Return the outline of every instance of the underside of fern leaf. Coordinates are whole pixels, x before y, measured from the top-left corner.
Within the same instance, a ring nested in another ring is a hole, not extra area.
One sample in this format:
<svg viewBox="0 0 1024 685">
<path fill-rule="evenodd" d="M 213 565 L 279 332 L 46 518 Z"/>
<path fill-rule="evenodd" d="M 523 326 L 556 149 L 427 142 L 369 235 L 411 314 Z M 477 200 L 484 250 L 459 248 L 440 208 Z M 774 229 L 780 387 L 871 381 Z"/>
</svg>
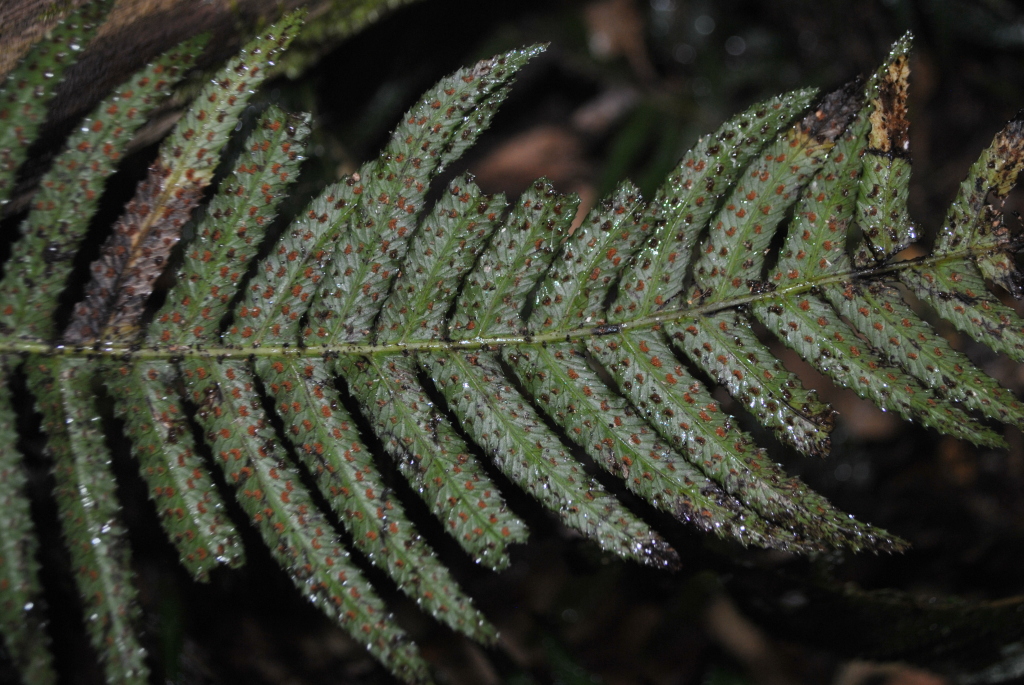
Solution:
<svg viewBox="0 0 1024 685">
<path fill-rule="evenodd" d="M 509 565 L 508 546 L 527 540 L 527 525 L 507 505 L 503 488 L 521 488 L 563 523 L 611 553 L 660 568 L 678 565 L 677 552 L 614 492 L 618 486 L 680 521 L 744 545 L 800 552 L 840 549 L 898 552 L 906 545 L 894 535 L 855 520 L 782 470 L 711 394 L 719 387 L 781 442 L 808 456 L 827 456 L 836 414 L 780 362 L 772 346 L 783 342 L 831 380 L 906 418 L 980 445 L 1001 445 L 998 424 L 1021 426 L 1024 407 L 934 330 L 917 309 L 919 301 L 983 344 L 1024 362 L 1024 325 L 987 285 L 1015 289 L 1017 240 L 993 202 L 1006 196 L 1024 162 L 1024 126 L 1012 121 L 971 169 L 929 256 L 905 260 L 901 252 L 918 236 L 905 210 L 910 170 L 906 118 L 907 38 L 876 75 L 822 97 L 801 90 L 754 105 L 696 144 L 649 202 L 627 181 L 573 225 L 579 201 L 540 179 L 518 199 L 485 195 L 468 175 L 452 179 L 428 207 L 431 183 L 486 130 L 517 72 L 540 48 L 511 51 L 444 78 L 404 115 L 381 156 L 326 189 L 271 243 L 268 230 L 303 158 L 309 117 L 266 108 L 207 205 L 200 202 L 226 143 L 267 62 L 285 47 L 299 20 L 291 16 L 252 43 L 214 78 L 167 141 L 106 245 L 68 326 L 55 329 L 57 305 L 101 184 L 131 136 L 126 118 L 143 118 L 154 76 L 179 71 L 178 52 L 165 56 L 134 86 L 100 106 L 47 175 L 0 284 L 0 432 L 0 499 L 15 524 L 0 530 L 0 580 L 16 594 L 0 603 L 6 646 L 26 675 L 45 683 L 49 667 L 33 601 L 40 594 L 7 381 L 21 367 L 44 421 L 57 479 L 57 500 L 94 641 L 111 682 L 144 682 L 147 673 L 135 640 L 134 589 L 95 397 L 105 385 L 164 527 L 190 574 L 203 581 L 216 566 L 244 564 L 239 526 L 252 525 L 299 590 L 405 681 L 429 680 L 429 667 L 389 612 L 365 570 L 374 564 L 433 618 L 479 641 L 493 641 L 496 632 L 459 586 L 387 483 L 399 473 L 470 558 L 493 569 Z M 196 223 L 174 283 L 155 312 L 149 297 L 189 219 Z M 248 522 L 231 518 L 228 497 L 235 499 Z"/>
</svg>

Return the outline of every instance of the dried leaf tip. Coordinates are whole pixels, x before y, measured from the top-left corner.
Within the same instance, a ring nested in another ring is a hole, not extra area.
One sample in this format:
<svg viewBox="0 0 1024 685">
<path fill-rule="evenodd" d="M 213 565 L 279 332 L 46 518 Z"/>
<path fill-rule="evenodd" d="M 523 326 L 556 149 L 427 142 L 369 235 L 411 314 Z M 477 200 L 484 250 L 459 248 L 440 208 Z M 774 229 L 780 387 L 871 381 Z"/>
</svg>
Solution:
<svg viewBox="0 0 1024 685">
<path fill-rule="evenodd" d="M 869 147 L 874 151 L 892 156 L 909 157 L 909 123 L 907 119 L 908 80 L 909 74 L 909 52 L 912 42 L 912 36 L 908 33 L 894 44 L 888 60 L 876 73 L 868 83 L 866 94 L 873 110 L 870 116 L 871 126 L 869 137 Z"/>
<path fill-rule="evenodd" d="M 994 193 L 1001 202 L 1017 182 L 1017 177 L 1024 168 L 1024 110 L 1021 110 L 1001 131 L 996 134 L 991 147 L 996 153 L 996 157 L 992 162 L 992 168 L 995 173 L 996 183 L 991 187 L 990 192 Z"/>
</svg>

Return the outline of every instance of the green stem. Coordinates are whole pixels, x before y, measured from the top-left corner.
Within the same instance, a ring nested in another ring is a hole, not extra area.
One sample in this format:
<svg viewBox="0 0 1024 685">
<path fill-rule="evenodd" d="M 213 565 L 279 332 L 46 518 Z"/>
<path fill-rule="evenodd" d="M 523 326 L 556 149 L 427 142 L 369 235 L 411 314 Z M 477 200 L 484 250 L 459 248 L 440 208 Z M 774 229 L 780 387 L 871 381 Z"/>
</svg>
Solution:
<svg viewBox="0 0 1024 685">
<path fill-rule="evenodd" d="M 456 341 L 434 340 L 380 344 L 348 344 L 331 347 L 314 346 L 306 347 L 299 344 L 241 347 L 213 347 L 197 346 L 148 348 L 122 343 L 98 343 L 93 346 L 54 345 L 49 342 L 0 337 L 0 354 L 36 355 L 128 359 L 158 359 L 203 358 L 230 359 L 286 356 L 308 358 L 478 349 L 514 345 L 577 341 L 625 331 L 649 329 L 667 323 L 676 323 L 734 308 L 801 294 L 825 285 L 883 276 L 911 268 L 929 267 L 951 262 L 959 262 L 972 255 L 972 249 L 906 260 L 871 268 L 825 275 L 788 286 L 756 292 L 709 304 L 667 310 L 631 321 L 613 325 L 597 324 L 564 331 L 549 331 L 534 335 L 529 334 L 489 337 Z"/>
</svg>

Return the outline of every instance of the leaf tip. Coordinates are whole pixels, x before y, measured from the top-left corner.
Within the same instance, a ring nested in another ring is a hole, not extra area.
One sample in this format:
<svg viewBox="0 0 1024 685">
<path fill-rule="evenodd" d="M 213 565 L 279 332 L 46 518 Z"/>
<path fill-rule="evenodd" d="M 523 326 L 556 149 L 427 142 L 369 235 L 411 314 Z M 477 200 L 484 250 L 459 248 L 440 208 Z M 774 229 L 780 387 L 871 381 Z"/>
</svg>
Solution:
<svg viewBox="0 0 1024 685">
<path fill-rule="evenodd" d="M 914 35 L 911 31 L 907 31 L 898 39 L 894 42 L 890 50 L 889 56 L 887 61 L 892 62 L 901 57 L 907 55 L 912 47 L 914 39 Z"/>
</svg>

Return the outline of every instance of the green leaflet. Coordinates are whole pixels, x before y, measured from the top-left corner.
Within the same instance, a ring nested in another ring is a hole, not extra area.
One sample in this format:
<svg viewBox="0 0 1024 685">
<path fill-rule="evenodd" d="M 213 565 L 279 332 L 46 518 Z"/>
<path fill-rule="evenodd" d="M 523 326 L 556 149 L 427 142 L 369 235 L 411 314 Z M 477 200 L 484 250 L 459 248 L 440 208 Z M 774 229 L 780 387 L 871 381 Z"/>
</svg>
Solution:
<svg viewBox="0 0 1024 685">
<path fill-rule="evenodd" d="M 44 119 L 48 103 L 63 77 L 63 72 L 73 62 L 72 57 L 84 49 L 114 3 L 110 0 L 98 0 L 86 4 L 59 22 L 44 39 L 33 45 L 19 63 L 7 76 L 0 89 L 0 165 L 0 207 L 9 202 L 18 167 L 26 160 L 28 149 Z"/>
<path fill-rule="evenodd" d="M 911 308 L 905 304 L 896 288 L 879 283 L 863 286 L 848 282 L 842 286 L 829 286 L 823 289 L 826 297 L 878 350 L 886 350 L 887 356 L 924 385 L 941 396 L 957 401 L 989 418 L 1020 425 L 1022 407 L 1009 391 L 1001 388 L 994 380 L 975 368 L 966 355 L 953 349 L 948 342 L 917 317 Z"/>
<path fill-rule="evenodd" d="M 569 454 L 557 435 L 547 428 L 522 395 L 504 381 L 497 355 L 453 352 L 420 362 L 461 418 L 462 427 L 483 447 L 506 475 L 561 517 L 564 522 L 613 552 L 655 565 L 675 565 L 676 553 L 602 487 Z M 453 337 L 498 335 L 518 332 L 520 308 L 551 262 L 554 247 L 574 216 L 578 200 L 556 195 L 550 185 L 539 181 L 523 195 L 465 280 L 450 332 Z"/>
<path fill-rule="evenodd" d="M 969 263 L 953 264 L 940 263 L 929 269 L 907 269 L 900 274 L 901 278 L 917 297 L 934 307 L 940 316 L 961 331 L 975 337 L 994 350 L 1006 354 L 1017 362 L 1024 362 L 1024 323 L 1011 308 L 1003 304 L 988 291 L 980 272 Z"/>
<path fill-rule="evenodd" d="M 181 229 L 211 178 L 219 159 L 219 153 L 253 92 L 265 78 L 267 65 L 289 45 L 301 23 L 302 11 L 291 14 L 245 46 L 238 56 L 228 62 L 198 96 L 192 108 L 161 147 L 160 155 L 137 190 L 104 246 L 102 254 L 91 266 L 92 279 L 87 286 L 85 298 L 76 305 L 71 321 L 64 333 L 64 341 L 77 345 L 94 339 L 127 340 L 135 337 L 143 308 L 156 280 L 165 268 L 171 250 L 180 238 Z"/>
<path fill-rule="evenodd" d="M 56 158 L 50 171 L 43 177 L 28 216 L 21 226 L 21 239 L 14 244 L 13 254 L 0 285 L 0 328 L 28 337 L 50 339 L 54 333 L 52 315 L 90 220 L 95 212 L 107 176 L 112 172 L 135 132 L 145 121 L 150 112 L 165 99 L 169 89 L 184 73 L 205 40 L 193 39 L 171 50 L 134 76 L 95 108 L 68 139 L 65 150 Z"/>
<path fill-rule="evenodd" d="M 526 540 L 525 524 L 509 512 L 496 486 L 476 462 L 471 449 L 422 391 L 416 389 L 418 369 L 413 359 L 387 360 L 373 356 L 365 360 L 339 360 L 338 368 L 386 440 L 385 447 L 413 486 L 422 491 L 434 493 L 431 504 L 455 539 L 477 560 L 493 568 L 502 568 L 509 563 L 505 545 Z M 447 303 L 455 294 L 463 274 L 470 268 L 484 240 L 491 235 L 497 214 L 504 210 L 503 198 L 485 198 L 471 181 L 462 177 L 452 182 L 431 216 L 420 228 L 410 252 L 410 267 L 398 277 L 381 313 L 376 339 L 383 342 L 425 335 L 436 339 L 442 337 Z M 409 318 L 410 312 L 426 312 L 422 319 Z"/>
<path fill-rule="evenodd" d="M 589 214 L 571 235 L 565 238 L 563 248 L 540 285 L 529 321 L 531 329 L 541 331 L 565 329 L 604 321 L 604 305 L 612 286 L 616 284 L 619 268 L 626 263 L 646 237 L 649 226 L 638 214 L 641 204 L 640 192 L 628 181 Z"/>
<path fill-rule="evenodd" d="M 693 379 L 675 359 L 670 349 L 657 334 L 627 334 L 594 339 L 590 348 L 613 375 L 620 389 L 659 434 L 707 476 L 749 508 L 772 523 L 778 523 L 783 532 L 770 538 L 770 546 L 800 551 L 818 548 L 825 540 L 830 546 L 869 547 L 879 543 L 901 547 L 903 542 L 875 539 L 886 534 L 842 516 L 794 479 L 785 479 L 778 466 L 769 461 L 748 436 L 732 425 L 732 418 L 725 415 L 700 382 Z"/>
<path fill-rule="evenodd" d="M 363 444 L 351 418 L 338 402 L 329 368 L 321 362 L 259 360 L 257 371 L 277 400 L 280 414 L 287 423 L 301 461 L 314 476 L 321 494 L 328 500 L 352 536 L 356 547 L 397 582 L 400 588 L 429 613 L 452 628 L 478 640 L 492 642 L 497 632 L 478 611 L 425 541 L 419 536 L 398 499 L 388 493 L 390 489 L 376 470 L 371 450 Z M 477 480 L 476 485 L 487 486 Z"/>
<path fill-rule="evenodd" d="M 76 585 L 85 603 L 85 621 L 92 645 L 100 656 L 108 683 L 146 683 L 150 674 L 144 660 L 145 652 L 138 641 L 135 625 L 139 618 L 125 529 L 120 520 L 113 473 L 95 405 L 91 374 L 85 360 L 30 358 L 25 362 L 30 389 L 34 392 L 48 438 L 48 450 L 54 462 L 55 492 L 62 532 L 71 557 Z"/>
<path fill-rule="evenodd" d="M 389 359 L 371 356 L 363 359 L 341 359 L 335 369 L 342 374 L 384 443 L 384 448 L 397 463 L 401 472 L 444 524 L 444 528 L 477 561 L 495 569 L 505 568 L 510 562 L 506 549 L 507 544 L 526 540 L 526 525 L 508 509 L 497 486 L 477 462 L 473 450 L 450 424 L 446 417 L 417 384 L 418 369 L 414 360 L 406 358 Z"/>
<path fill-rule="evenodd" d="M 489 453 L 495 464 L 513 481 L 558 515 L 567 526 L 579 531 L 609 551 L 655 566 L 673 567 L 678 563 L 678 556 L 663 540 L 586 473 L 584 469 L 568 452 L 556 434 L 546 427 L 542 420 L 516 391 L 503 381 L 498 360 L 487 354 L 456 354 L 434 357 L 428 368 L 445 397 L 461 417 L 464 430 Z"/>
<path fill-rule="evenodd" d="M 215 342 L 219 336 L 221 320 L 229 313 L 232 299 L 240 286 L 247 269 L 276 213 L 277 207 L 293 181 L 303 157 L 305 139 L 309 135 L 308 116 L 290 116 L 272 106 L 263 114 L 256 129 L 249 137 L 232 173 L 224 180 L 196 230 L 197 238 L 189 247 L 175 287 L 147 331 L 147 338 L 152 344 L 186 345 Z"/>
<path fill-rule="evenodd" d="M 886 63 L 868 84 L 866 95 L 870 109 L 868 143 L 862 159 L 862 177 L 857 198 L 857 213 L 864 242 L 856 251 L 853 258 L 857 266 L 865 266 L 873 262 L 883 263 L 915 241 L 918 237 L 907 213 L 910 174 L 909 143 L 909 124 L 907 120 L 907 105 L 910 38 L 906 36 L 895 44 Z"/>
<path fill-rule="evenodd" d="M 717 207 L 716 196 L 734 184 L 737 171 L 743 168 L 759 150 L 809 104 L 816 91 L 802 90 L 757 104 L 728 121 L 712 136 L 702 139 L 684 158 L 659 190 L 648 220 L 656 227 L 656 232 L 623 273 L 618 303 L 611 309 L 611 321 L 621 321 L 644 316 L 667 306 L 682 292 L 691 263 L 691 252 L 702 235 L 704 226 Z"/>
<path fill-rule="evenodd" d="M 191 400 L 197 405 L 196 418 L 204 429 L 216 462 L 235 491 L 236 498 L 259 532 L 276 560 L 290 573 L 297 588 L 322 610 L 341 624 L 372 653 L 398 675 L 410 680 L 423 678 L 426 666 L 414 646 L 404 639 L 404 633 L 389 617 L 385 606 L 361 572 L 349 559 L 349 554 L 300 481 L 299 474 L 278 447 L 269 420 L 253 388 L 254 378 L 246 362 L 204 363 L 195 359 L 184 362 L 185 377 L 189 380 Z"/>
<path fill-rule="evenodd" d="M 0 291 L 0 350 L 5 366 L 0 392 L 0 500 L 11 517 L 0 539 L 0 582 L 13 589 L 0 606 L 5 643 L 25 672 L 48 678 L 44 644 L 25 630 L 42 622 L 36 610 L 23 609 L 39 594 L 7 385 L 11 368 L 23 357 L 58 469 L 58 500 L 90 613 L 89 626 L 112 680 L 145 678 L 135 641 L 133 593 L 95 395 L 104 382 L 167 535 L 194 578 L 244 561 L 240 538 L 203 454 L 211 454 L 247 518 L 298 589 L 403 680 L 429 680 L 429 668 L 361 569 L 373 563 L 429 615 L 476 640 L 492 642 L 496 633 L 417 529 L 391 484 L 398 471 L 470 559 L 497 570 L 510 564 L 509 548 L 529 535 L 500 488 L 524 490 L 562 522 L 613 554 L 663 568 L 678 564 L 678 553 L 603 483 L 618 478 L 625 489 L 669 515 L 739 544 L 793 551 L 902 551 L 901 539 L 841 513 L 800 481 L 786 476 L 766 448 L 713 398 L 716 386 L 731 394 L 757 424 L 806 455 L 827 455 L 834 415 L 772 352 L 780 341 L 831 378 L 880 406 L 949 435 L 994 447 L 1004 443 L 994 423 L 1020 424 L 1019 403 L 931 329 L 895 285 L 899 282 L 957 326 L 999 351 L 1024 359 L 1024 326 L 983 280 L 1014 288 L 1016 238 L 993 202 L 1006 195 L 1024 160 L 1024 127 L 1013 121 L 971 169 L 931 256 L 907 262 L 895 256 L 914 236 L 906 210 L 906 39 L 863 92 L 848 85 L 806 112 L 813 92 L 800 91 L 753 106 L 698 143 L 648 203 L 627 181 L 571 229 L 579 202 L 540 179 L 520 198 L 487 197 L 466 174 L 432 190 L 431 185 L 487 128 L 516 74 L 541 48 L 510 51 L 444 78 L 408 110 L 379 157 L 319 194 L 271 245 L 266 233 L 302 162 L 310 118 L 268 107 L 198 220 L 176 281 L 150 322 L 141 314 L 183 223 L 197 206 L 244 103 L 300 24 L 295 15 L 268 30 L 216 76 L 172 134 L 94 271 L 97 277 L 67 331 L 51 331 L 58 297 L 87 217 L 60 223 L 68 211 L 85 215 L 135 124 L 169 84 L 120 90 L 73 139 L 41 189 Z M 163 62 L 168 79 L 178 63 L 170 53 Z"/>
<path fill-rule="evenodd" d="M 141 475 L 147 485 L 165 531 L 178 549 L 183 566 L 198 580 L 207 581 L 209 571 L 219 563 L 236 568 L 244 563 L 244 552 L 238 532 L 227 515 L 221 495 L 215 487 L 207 466 L 197 452 L 186 410 L 179 399 L 175 383 L 177 375 L 175 367 L 166 361 L 139 363 L 106 369 L 106 384 L 115 402 L 115 413 L 125 421 L 125 432 L 131 439 Z"/>
<path fill-rule="evenodd" d="M 459 71 L 439 83 L 406 114 L 377 162 L 368 164 L 345 183 L 359 200 L 359 211 L 341 233 L 327 282 L 346 286 L 320 289 L 312 309 L 312 324 L 306 338 L 321 344 L 365 340 L 373 329 L 372 322 L 405 254 L 431 178 L 468 148 L 489 124 L 498 106 L 507 95 L 510 82 L 522 66 L 540 51 L 537 47 L 513 51 Z M 318 282 L 311 276 L 312 286 Z"/>
<path fill-rule="evenodd" d="M 674 346 L 721 384 L 754 415 L 762 426 L 772 429 L 780 440 L 809 455 L 825 455 L 829 452 L 831 430 L 834 424 L 835 412 L 818 400 L 813 390 L 806 390 L 798 377 L 773 358 L 773 352 L 753 334 L 748 317 L 733 311 L 666 325 L 666 330 Z"/>
<path fill-rule="evenodd" d="M 460 178 L 452 182 L 430 217 L 419 228 L 409 254 L 408 264 L 396 282 L 382 309 L 376 339 L 381 342 L 423 339 L 443 339 L 446 335 L 445 319 L 447 303 L 454 297 L 465 273 L 469 271 L 482 247 L 492 234 L 498 218 L 505 210 L 504 196 L 485 197 L 470 179 Z M 419 317 L 409 317 L 414 311 L 424 313 Z"/>
<path fill-rule="evenodd" d="M 766 278 L 775 288 L 784 288 L 793 283 L 823 278 L 839 268 L 850 269 L 846 250 L 847 229 L 852 224 L 855 210 L 854 198 L 861 176 L 860 154 L 864 150 L 869 123 L 866 117 L 858 114 L 845 133 L 836 143 L 821 169 L 809 183 L 799 201 L 776 265 Z"/>
<path fill-rule="evenodd" d="M 694 266 L 694 275 L 701 302 L 712 303 L 747 294 L 751 282 L 759 280 L 770 240 L 787 209 L 795 202 L 800 191 L 824 161 L 825 155 L 856 113 L 858 102 L 853 88 L 848 87 L 828 95 L 816 109 L 766 148 L 758 159 L 745 170 L 717 216 L 710 223 L 710 232 L 700 250 L 701 256 Z"/>
<path fill-rule="evenodd" d="M 454 340 L 519 333 L 522 327 L 519 315 L 527 295 L 546 271 L 576 212 L 579 198 L 559 196 L 547 182 L 539 181 L 521 197 L 510 215 L 492 237 L 487 250 L 481 255 L 477 267 L 467 275 L 454 317 L 449 325 L 449 334 Z"/>
<path fill-rule="evenodd" d="M 760 304 L 752 309 L 758 319 L 772 332 L 821 372 L 884 409 L 894 411 L 905 418 L 914 417 L 925 425 L 980 445 L 1004 446 L 1003 438 L 991 430 L 974 422 L 961 421 L 961 409 L 940 395 L 924 387 L 897 367 L 885 361 L 878 351 L 865 344 L 856 330 L 835 317 L 834 309 L 813 294 L 796 300 L 780 298 Z"/>
<path fill-rule="evenodd" d="M 39 602 L 42 592 L 38 577 L 39 564 L 36 559 L 39 545 L 35 534 L 26 490 L 28 481 L 20 450 L 13 447 L 17 441 L 16 421 L 9 384 L 11 371 L 8 359 L 2 359 L 0 370 L 0 440 L 8 447 L 0 452 L 0 510 L 6 514 L 5 525 L 0 526 L 0 628 L 8 655 L 28 683 L 55 683 L 57 678 L 53 669 L 44 617 Z"/>
<path fill-rule="evenodd" d="M 918 295 L 958 328 L 996 349 L 1018 358 L 1015 330 L 1019 330 L 1019 318 L 1011 311 L 997 302 L 980 283 L 982 278 L 988 278 L 1019 296 L 1019 278 L 1010 253 L 1015 247 L 1015 241 L 1008 230 L 997 207 L 988 201 L 1003 202 L 1024 166 L 1024 121 L 1018 116 L 995 136 L 992 143 L 972 166 L 950 208 L 935 244 L 935 257 L 957 256 L 962 259 L 951 263 L 937 262 L 932 269 L 915 267 L 900 274 L 902 278 Z M 963 258 L 974 258 L 973 266 Z"/>
<path fill-rule="evenodd" d="M 707 531 L 748 544 L 766 547 L 774 546 L 786 533 L 747 510 L 741 501 L 725 493 L 716 482 L 690 464 L 620 396 L 610 391 L 591 366 L 585 352 L 570 344 L 537 348 L 509 348 L 504 357 L 530 392 L 573 441 L 580 445 L 600 467 L 623 478 L 627 487 L 654 506 Z"/>
</svg>

